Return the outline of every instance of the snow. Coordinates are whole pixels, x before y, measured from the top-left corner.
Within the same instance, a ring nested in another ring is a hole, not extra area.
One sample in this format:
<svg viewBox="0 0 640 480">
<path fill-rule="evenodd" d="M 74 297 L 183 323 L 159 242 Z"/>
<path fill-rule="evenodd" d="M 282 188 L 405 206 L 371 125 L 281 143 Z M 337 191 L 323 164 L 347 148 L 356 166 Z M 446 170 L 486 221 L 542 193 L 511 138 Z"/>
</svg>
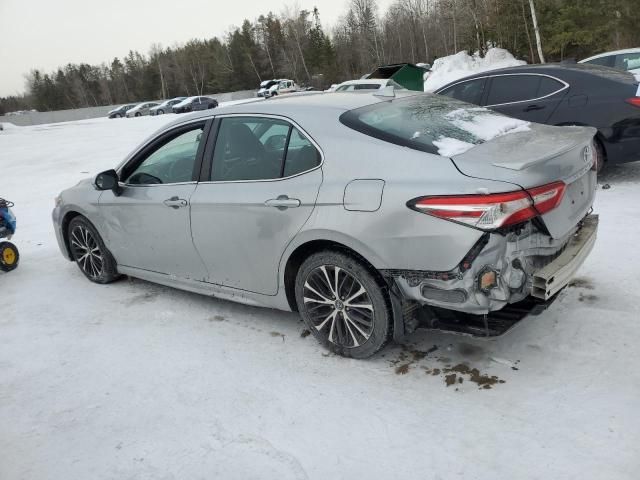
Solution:
<svg viewBox="0 0 640 480">
<path fill-rule="evenodd" d="M 466 142 L 456 139 L 448 137 L 440 136 L 437 140 L 433 141 L 433 145 L 438 149 L 438 154 L 442 156 L 449 157 L 461 154 L 465 152 L 474 147 L 474 144 Z"/>
<path fill-rule="evenodd" d="M 444 116 L 451 124 L 466 132 L 470 133 L 474 138 L 485 142 L 504 135 L 528 131 L 530 130 L 530 122 L 528 122 L 498 114 L 488 109 L 481 107 L 471 107 L 458 109 L 451 111 Z M 475 146 L 474 143 L 465 142 L 457 139 L 442 136 L 437 140 L 432 143 L 438 148 L 438 154 L 442 156 L 452 156 L 462 154 Z"/>
<path fill-rule="evenodd" d="M 504 49 L 493 47 L 488 50 L 483 58 L 477 52 L 470 56 L 465 50 L 452 55 L 439 58 L 434 61 L 431 72 L 425 81 L 424 88 L 425 91 L 432 92 L 449 83 L 467 76 L 477 73 L 503 68 L 522 65 L 526 65 L 526 62 L 515 59 L 511 53 Z"/>
<path fill-rule="evenodd" d="M 330 356 L 308 335 L 296 314 L 248 307 L 129 279 L 103 286 L 90 283 L 58 251 L 49 217 L 56 193 L 81 179 L 116 165 L 136 145 L 174 115 L 117 120 L 103 119 L 15 128 L 0 133 L 0 196 L 13 200 L 19 226 L 14 240 L 22 252 L 19 269 L 0 276 L 0 475 L 3 480 L 81 479 L 269 479 L 426 478 L 521 479 L 562 478 L 636 480 L 639 469 L 640 417 L 636 414 L 640 396 L 639 339 L 640 279 L 633 256 L 640 233 L 636 206 L 640 201 L 640 164 L 616 167 L 601 180 L 612 185 L 608 190 L 599 189 L 595 209 L 601 216 L 599 239 L 576 280 L 543 315 L 527 318 L 503 337 L 486 340 L 422 330 L 365 362 Z M 504 381 L 485 391 L 469 380 L 447 387 L 440 369 L 461 362 Z"/>
</svg>

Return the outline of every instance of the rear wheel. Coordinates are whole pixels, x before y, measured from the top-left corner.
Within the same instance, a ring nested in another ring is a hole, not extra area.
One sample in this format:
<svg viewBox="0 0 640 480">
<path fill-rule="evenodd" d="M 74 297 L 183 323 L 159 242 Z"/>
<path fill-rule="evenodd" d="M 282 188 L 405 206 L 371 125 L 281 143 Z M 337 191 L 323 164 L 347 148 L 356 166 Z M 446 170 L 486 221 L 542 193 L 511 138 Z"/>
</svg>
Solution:
<svg viewBox="0 0 640 480">
<path fill-rule="evenodd" d="M 18 267 L 19 259 L 19 253 L 17 247 L 13 243 L 4 241 L 6 242 L 0 242 L 0 270 L 7 272 L 13 270 Z"/>
<path fill-rule="evenodd" d="M 604 149 L 600 141 L 596 138 L 594 142 L 595 149 L 594 153 L 596 158 L 594 160 L 596 171 L 599 175 L 601 173 L 604 167 L 605 163 L 605 154 Z"/>
<path fill-rule="evenodd" d="M 312 333 L 326 348 L 345 357 L 360 358 L 370 357 L 383 347 L 390 339 L 392 331 L 392 316 L 386 294 L 367 267 L 355 258 L 347 254 L 335 251 L 323 251 L 314 254 L 304 261 L 296 275 L 295 292 L 297 305 L 304 322 Z"/>
<path fill-rule="evenodd" d="M 119 277 L 115 260 L 107 249 L 103 241 L 98 233 L 91 223 L 85 217 L 79 216 L 72 219 L 68 227 L 68 236 L 71 253 L 73 258 L 86 277 L 93 282 L 103 284 L 109 283 L 115 280 Z"/>
</svg>

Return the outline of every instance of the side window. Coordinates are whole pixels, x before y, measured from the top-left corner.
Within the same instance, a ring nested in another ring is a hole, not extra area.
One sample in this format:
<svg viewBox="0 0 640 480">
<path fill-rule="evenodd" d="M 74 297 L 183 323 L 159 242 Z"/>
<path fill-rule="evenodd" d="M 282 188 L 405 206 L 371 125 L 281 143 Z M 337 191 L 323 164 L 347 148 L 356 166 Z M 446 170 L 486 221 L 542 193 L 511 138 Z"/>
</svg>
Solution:
<svg viewBox="0 0 640 480">
<path fill-rule="evenodd" d="M 213 156 L 212 181 L 231 181 L 273 179 L 280 177 L 284 155 L 284 150 L 289 129 L 289 124 L 283 121 L 269 118 L 249 117 L 229 117 L 221 120 Z"/>
<path fill-rule="evenodd" d="M 486 78 L 471 80 L 454 85 L 440 92 L 440 94 L 466 102 L 474 104 L 480 104 L 486 82 Z"/>
<path fill-rule="evenodd" d="M 541 77 L 539 88 L 536 96 L 537 98 L 547 96 L 552 94 L 564 88 L 564 84 L 552 78 L 548 77 Z"/>
<path fill-rule="evenodd" d="M 636 69 L 640 69 L 640 52 L 635 52 L 637 53 L 632 53 L 616 55 L 615 68 L 626 71 Z"/>
<path fill-rule="evenodd" d="M 204 124 L 199 124 L 187 130 L 182 130 L 169 138 L 146 156 L 144 160 L 127 176 L 124 182 L 131 185 L 143 185 L 188 182 L 192 180 L 194 166 L 199 146 L 203 136 Z"/>
<path fill-rule="evenodd" d="M 536 98 L 542 77 L 534 75 L 506 75 L 492 77 L 490 89 L 486 103 L 489 105 L 495 105 L 523 101 Z"/>
<path fill-rule="evenodd" d="M 314 168 L 320 164 L 321 158 L 319 153 L 315 146 L 295 128 L 293 128 L 290 137 L 285 161 L 285 165 L 283 175 L 285 177 L 297 174 Z"/>
<path fill-rule="evenodd" d="M 608 67 L 614 67 L 614 65 L 616 57 L 613 55 L 608 55 L 610 56 L 601 57 L 594 59 L 584 63 L 603 66 Z"/>
</svg>

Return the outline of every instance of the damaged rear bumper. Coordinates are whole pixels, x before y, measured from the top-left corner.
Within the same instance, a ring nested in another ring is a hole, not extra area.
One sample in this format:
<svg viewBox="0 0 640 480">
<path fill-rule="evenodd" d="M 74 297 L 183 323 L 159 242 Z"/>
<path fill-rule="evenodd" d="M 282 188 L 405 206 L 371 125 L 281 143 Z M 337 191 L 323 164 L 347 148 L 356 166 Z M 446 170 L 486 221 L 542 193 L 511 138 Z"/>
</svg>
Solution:
<svg viewBox="0 0 640 480">
<path fill-rule="evenodd" d="M 435 272 L 411 270 L 381 270 L 382 274 L 394 282 L 403 300 L 473 314 L 486 314 L 530 297 L 546 302 L 565 287 L 591 251 L 595 243 L 598 224 L 598 215 L 588 215 L 564 237 L 555 239 L 539 229 L 531 222 L 513 231 L 505 233 L 486 233 L 453 271 L 445 272 Z"/>
</svg>

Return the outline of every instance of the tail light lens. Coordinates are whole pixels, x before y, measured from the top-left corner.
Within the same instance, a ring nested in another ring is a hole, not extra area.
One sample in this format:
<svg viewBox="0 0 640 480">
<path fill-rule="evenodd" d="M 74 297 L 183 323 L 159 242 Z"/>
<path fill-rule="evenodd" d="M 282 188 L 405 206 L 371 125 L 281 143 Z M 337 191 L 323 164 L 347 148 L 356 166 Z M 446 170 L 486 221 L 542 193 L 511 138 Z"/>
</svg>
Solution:
<svg viewBox="0 0 640 480">
<path fill-rule="evenodd" d="M 551 211 L 559 205 L 565 192 L 565 184 L 560 181 L 527 190 L 495 194 L 422 197 L 409 202 L 408 206 L 417 211 L 441 218 L 461 223 L 485 230 L 491 230 L 524 222 L 533 218 Z"/>
<path fill-rule="evenodd" d="M 640 97 L 636 96 L 637 97 L 632 97 L 625 100 L 628 103 L 636 107 L 639 107 L 640 109 Z"/>
</svg>

